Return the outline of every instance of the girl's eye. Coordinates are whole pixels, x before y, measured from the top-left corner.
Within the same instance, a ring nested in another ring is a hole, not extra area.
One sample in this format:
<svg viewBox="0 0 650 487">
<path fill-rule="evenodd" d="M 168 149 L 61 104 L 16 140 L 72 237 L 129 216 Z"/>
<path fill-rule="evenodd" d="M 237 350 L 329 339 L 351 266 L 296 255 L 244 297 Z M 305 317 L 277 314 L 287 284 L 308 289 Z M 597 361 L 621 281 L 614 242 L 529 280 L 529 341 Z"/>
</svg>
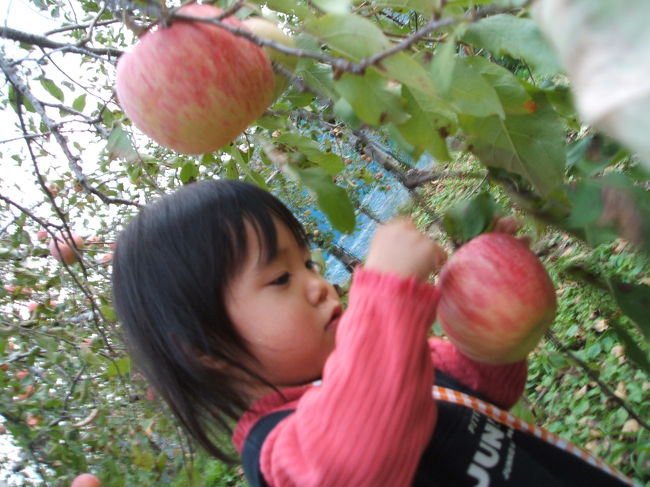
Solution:
<svg viewBox="0 0 650 487">
<path fill-rule="evenodd" d="M 306 266 L 307 268 L 316 272 L 320 273 L 322 269 L 322 266 L 317 262 L 313 260 L 310 259 L 306 261 Z"/>
<path fill-rule="evenodd" d="M 286 272 L 282 274 L 282 275 L 270 282 L 270 285 L 274 285 L 278 286 L 287 284 L 289 281 L 291 275 L 287 272 Z"/>
</svg>

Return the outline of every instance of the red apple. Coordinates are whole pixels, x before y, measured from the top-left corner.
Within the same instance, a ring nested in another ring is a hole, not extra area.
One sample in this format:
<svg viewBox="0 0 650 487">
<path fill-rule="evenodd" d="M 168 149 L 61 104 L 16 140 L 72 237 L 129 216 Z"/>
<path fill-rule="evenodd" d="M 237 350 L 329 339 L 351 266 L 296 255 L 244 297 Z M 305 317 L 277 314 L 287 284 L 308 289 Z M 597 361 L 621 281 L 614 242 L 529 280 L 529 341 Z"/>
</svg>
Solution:
<svg viewBox="0 0 650 487">
<path fill-rule="evenodd" d="M 28 399 L 34 392 L 34 385 L 32 384 L 28 384 L 25 389 L 24 393 L 17 396 L 17 399 L 22 401 Z"/>
<path fill-rule="evenodd" d="M 509 235 L 501 233 L 486 233 L 475 238 L 460 248 L 445 265 L 440 276 L 440 300 L 438 306 L 438 317 L 442 327 L 450 339 L 464 355 L 482 362 L 494 364 L 510 363 L 523 360 L 539 341 L 546 329 L 551 325 L 556 313 L 556 297 L 553 284 L 547 272 L 537 257 L 526 245 Z"/>
<path fill-rule="evenodd" d="M 243 37 L 235 35 L 222 28 L 202 22 L 191 22 L 175 19 L 169 27 L 158 26 L 143 35 L 130 53 L 123 54 L 118 62 L 116 89 L 121 106 L 136 126 L 159 144 L 181 153 L 198 154 L 214 151 L 232 141 L 251 123 L 263 113 L 273 100 L 274 80 L 270 61 L 264 50 Z M 216 17 L 222 13 L 221 9 L 208 5 L 189 4 L 179 9 L 177 13 L 198 17 Z M 221 22 L 241 29 L 241 21 L 229 16 Z"/>
<path fill-rule="evenodd" d="M 49 245 L 49 250 L 51 255 L 60 262 L 64 262 L 69 265 L 74 264 L 77 260 L 77 256 L 73 250 L 71 243 L 75 246 L 78 250 L 84 248 L 84 239 L 72 231 L 72 243 L 70 239 L 66 231 L 56 237 L 56 244 L 55 239 L 51 239 Z"/>
<path fill-rule="evenodd" d="M 153 386 L 149 386 L 151 387 L 148 387 L 146 392 L 145 397 L 148 401 L 155 401 L 156 399 L 156 390 Z"/>
<path fill-rule="evenodd" d="M 26 424 L 31 427 L 35 427 L 38 426 L 42 418 L 39 416 L 34 415 L 31 413 L 27 413 L 27 417 Z"/>
<path fill-rule="evenodd" d="M 45 241 L 47 238 L 47 232 L 45 229 L 41 229 L 37 231 L 36 237 L 38 241 Z"/>
<path fill-rule="evenodd" d="M 25 378 L 29 375 L 29 371 L 27 370 L 20 370 L 15 373 L 15 377 L 19 380 L 23 380 Z"/>
<path fill-rule="evenodd" d="M 91 474 L 85 473 L 77 476 L 71 483 L 70 487 L 101 487 L 101 483 L 99 479 L 95 476 Z"/>
</svg>

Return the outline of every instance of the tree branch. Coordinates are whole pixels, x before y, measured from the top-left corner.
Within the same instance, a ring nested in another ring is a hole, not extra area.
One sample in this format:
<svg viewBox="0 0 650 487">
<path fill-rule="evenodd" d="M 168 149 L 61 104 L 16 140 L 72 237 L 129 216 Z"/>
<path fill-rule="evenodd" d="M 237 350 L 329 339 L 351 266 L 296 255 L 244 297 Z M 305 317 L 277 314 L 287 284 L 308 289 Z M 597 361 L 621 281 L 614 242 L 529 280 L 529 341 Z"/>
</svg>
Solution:
<svg viewBox="0 0 650 487">
<path fill-rule="evenodd" d="M 51 132 L 67 159 L 70 167 L 80 185 L 85 188 L 88 192 L 97 196 L 106 204 L 119 204 L 140 207 L 138 203 L 132 201 L 116 198 L 110 198 L 95 188 L 91 186 L 82 170 L 79 164 L 79 158 L 73 154 L 68 146 L 67 140 L 60 132 L 57 124 L 49 118 L 42 103 L 35 97 L 17 74 L 15 69 L 1 51 L 0 53 L 0 67 L 9 81 L 20 95 L 29 101 L 36 111 L 45 125 Z M 29 146 L 29 140 L 27 142 Z"/>
<path fill-rule="evenodd" d="M 7 27 L 0 27 L 0 38 L 3 38 L 47 49 L 55 49 L 67 52 L 71 52 L 88 55 L 89 54 L 104 56 L 111 56 L 118 57 L 123 54 L 122 50 L 109 47 L 102 48 L 88 47 L 81 47 L 66 43 L 54 41 L 44 36 L 28 33 Z"/>
<path fill-rule="evenodd" d="M 549 330 L 546 335 L 547 337 L 558 349 L 564 353 L 582 369 L 590 379 L 597 383 L 606 396 L 627 411 L 630 416 L 646 429 L 650 431 L 650 425 L 633 410 L 619 397 L 601 380 L 596 372 L 590 368 L 588 364 L 587 364 L 565 347 L 555 335 Z"/>
</svg>

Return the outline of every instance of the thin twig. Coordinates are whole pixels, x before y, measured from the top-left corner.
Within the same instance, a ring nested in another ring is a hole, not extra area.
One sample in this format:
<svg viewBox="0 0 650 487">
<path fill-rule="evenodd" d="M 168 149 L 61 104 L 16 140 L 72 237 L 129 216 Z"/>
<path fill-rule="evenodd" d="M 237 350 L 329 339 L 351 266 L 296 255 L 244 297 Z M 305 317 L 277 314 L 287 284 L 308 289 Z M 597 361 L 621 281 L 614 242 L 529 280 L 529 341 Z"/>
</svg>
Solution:
<svg viewBox="0 0 650 487">
<path fill-rule="evenodd" d="M 588 364 L 583 361 L 562 344 L 552 331 L 548 331 L 546 335 L 549 340 L 561 351 L 577 364 L 579 365 L 589 378 L 598 384 L 598 385 L 608 398 L 615 402 L 620 406 L 633 418 L 642 426 L 646 429 L 650 431 L 650 425 L 642 418 L 611 390 L 611 388 L 600 379 L 598 373 L 591 369 Z"/>
<path fill-rule="evenodd" d="M 80 54 L 93 54 L 103 56 L 111 56 L 118 57 L 124 53 L 121 50 L 109 47 L 104 48 L 86 47 L 81 47 L 61 42 L 54 41 L 44 36 L 28 33 L 7 27 L 0 27 L 0 38 L 4 38 L 39 47 L 53 49 L 58 49 L 67 52 L 72 52 Z"/>
<path fill-rule="evenodd" d="M 0 67 L 9 81 L 14 87 L 17 93 L 28 100 L 40 117 L 42 121 L 52 134 L 56 140 L 67 159 L 70 167 L 78 182 L 86 191 L 97 196 L 106 204 L 114 204 L 129 205 L 139 207 L 142 206 L 135 202 L 119 198 L 110 198 L 92 186 L 89 183 L 79 163 L 79 157 L 73 155 L 68 145 L 67 140 L 60 132 L 56 123 L 49 118 L 42 103 L 35 97 L 17 74 L 15 69 L 1 51 L 0 54 Z"/>
<path fill-rule="evenodd" d="M 100 26 L 104 26 L 120 22 L 118 19 L 112 19 L 96 22 L 94 21 L 89 24 L 76 24 L 55 29 L 45 32 L 43 36 L 47 37 L 54 34 L 59 33 L 75 30 L 83 30 Z"/>
</svg>

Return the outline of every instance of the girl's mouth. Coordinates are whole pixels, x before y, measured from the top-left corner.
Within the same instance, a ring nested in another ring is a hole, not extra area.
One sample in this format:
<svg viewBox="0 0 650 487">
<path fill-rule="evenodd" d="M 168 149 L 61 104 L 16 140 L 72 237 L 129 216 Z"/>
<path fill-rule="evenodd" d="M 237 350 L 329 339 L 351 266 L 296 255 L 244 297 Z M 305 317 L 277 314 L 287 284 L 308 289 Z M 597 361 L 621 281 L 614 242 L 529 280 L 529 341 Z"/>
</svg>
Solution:
<svg viewBox="0 0 650 487">
<path fill-rule="evenodd" d="M 337 305 L 334 309 L 332 313 L 331 317 L 325 328 L 326 330 L 328 329 L 337 323 L 342 314 L 342 309 L 341 305 Z"/>
</svg>

